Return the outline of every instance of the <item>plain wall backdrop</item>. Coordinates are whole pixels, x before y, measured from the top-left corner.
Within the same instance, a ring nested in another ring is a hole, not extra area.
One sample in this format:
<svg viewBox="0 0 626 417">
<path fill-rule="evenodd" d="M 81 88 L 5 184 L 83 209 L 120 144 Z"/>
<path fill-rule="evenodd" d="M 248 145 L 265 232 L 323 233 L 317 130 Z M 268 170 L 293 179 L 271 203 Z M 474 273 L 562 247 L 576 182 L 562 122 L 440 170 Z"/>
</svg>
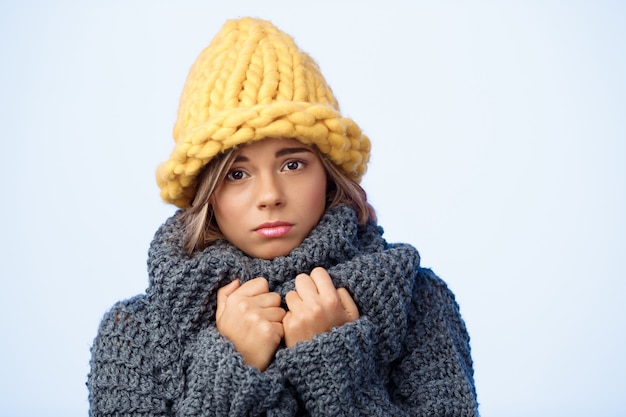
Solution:
<svg viewBox="0 0 626 417">
<path fill-rule="evenodd" d="M 618 1 L 396 1 L 190 1 L 2 1 L 0 7 L 1 240 L 0 245 L 0 416 L 85 417 L 88 408 L 85 381 L 89 369 L 90 347 L 102 315 L 115 302 L 144 291 L 147 285 L 146 262 L 148 246 L 157 227 L 175 210 L 161 202 L 153 173 L 173 148 L 171 134 L 181 90 L 191 64 L 228 18 L 250 15 L 271 20 L 317 60 L 347 116 L 355 119 L 374 143 L 371 162 L 363 183 L 389 240 L 413 243 L 420 251 L 423 263 L 444 278 L 455 293 L 471 335 L 477 388 L 483 417 L 626 415 L 625 305 L 626 187 L 626 3 Z"/>
</svg>

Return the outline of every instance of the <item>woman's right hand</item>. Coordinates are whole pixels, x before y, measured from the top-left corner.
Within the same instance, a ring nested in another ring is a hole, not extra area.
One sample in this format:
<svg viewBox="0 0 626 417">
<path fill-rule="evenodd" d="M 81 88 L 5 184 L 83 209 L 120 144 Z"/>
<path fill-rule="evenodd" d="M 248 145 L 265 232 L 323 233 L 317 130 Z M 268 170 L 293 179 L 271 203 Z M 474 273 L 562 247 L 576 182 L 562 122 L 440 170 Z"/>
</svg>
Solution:
<svg viewBox="0 0 626 417">
<path fill-rule="evenodd" d="M 284 335 L 282 320 L 286 313 L 281 307 L 281 298 L 279 294 L 274 292 L 269 292 L 269 284 L 265 278 L 259 277 L 242 284 L 236 279 L 218 290 L 217 297 L 216 323 L 218 331 L 230 340 L 243 358 L 245 364 L 251 365 L 263 371 L 268 367 Z"/>
</svg>

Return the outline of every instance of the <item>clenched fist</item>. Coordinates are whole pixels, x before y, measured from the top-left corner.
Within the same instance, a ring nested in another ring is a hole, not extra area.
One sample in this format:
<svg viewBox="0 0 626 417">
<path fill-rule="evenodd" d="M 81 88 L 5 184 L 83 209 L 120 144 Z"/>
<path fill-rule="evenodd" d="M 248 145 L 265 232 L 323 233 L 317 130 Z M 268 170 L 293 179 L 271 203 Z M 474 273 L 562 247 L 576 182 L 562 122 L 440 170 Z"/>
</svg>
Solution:
<svg viewBox="0 0 626 417">
<path fill-rule="evenodd" d="M 287 347 L 292 347 L 299 341 L 311 340 L 318 333 L 328 332 L 333 328 L 355 320 L 359 317 L 359 310 L 347 290 L 343 288 L 336 289 L 327 271 L 323 268 L 317 267 L 309 275 L 305 274 L 298 275 L 295 280 L 295 290 L 286 294 L 285 300 L 289 310 L 283 318 L 284 338 Z"/>
<path fill-rule="evenodd" d="M 232 341 L 236 349 L 242 356 L 246 364 L 254 366 L 263 371 L 268 367 L 284 335 L 282 321 L 285 315 L 285 310 L 281 307 L 281 298 L 278 293 L 270 292 L 268 282 L 265 278 L 258 277 L 241 285 L 238 279 L 219 289 L 217 295 L 216 324 L 219 332 Z"/>
</svg>

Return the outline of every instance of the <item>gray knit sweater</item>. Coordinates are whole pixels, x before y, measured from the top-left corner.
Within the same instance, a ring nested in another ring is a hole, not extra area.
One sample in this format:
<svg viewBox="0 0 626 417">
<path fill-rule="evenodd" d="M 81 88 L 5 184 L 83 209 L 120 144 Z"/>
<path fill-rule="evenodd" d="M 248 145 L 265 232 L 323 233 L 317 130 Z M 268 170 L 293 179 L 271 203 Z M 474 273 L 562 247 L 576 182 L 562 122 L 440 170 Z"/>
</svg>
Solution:
<svg viewBox="0 0 626 417">
<path fill-rule="evenodd" d="M 375 225 L 357 226 L 355 212 L 348 207 L 340 206 L 328 211 L 319 224 L 302 243 L 287 256 L 268 260 L 250 258 L 227 242 L 220 242 L 190 256 L 182 249 L 180 211 L 159 228 L 151 245 L 148 262 L 150 282 L 145 294 L 118 303 L 104 316 L 92 348 L 91 370 L 88 380 L 90 416 L 478 416 L 468 334 L 453 295 L 442 281 L 429 270 L 419 266 L 419 255 L 412 246 L 401 244 L 389 244 L 382 238 L 382 229 Z M 263 372 L 245 364 L 231 343 L 217 331 L 215 324 L 216 294 L 219 288 L 237 277 L 244 281 L 260 276 L 267 277 L 271 290 L 284 295 L 294 288 L 294 278 L 299 273 L 308 273 L 318 265 L 328 270 L 336 286 L 348 288 L 359 309 L 360 318 L 291 348 L 280 347 L 269 367 Z"/>
</svg>

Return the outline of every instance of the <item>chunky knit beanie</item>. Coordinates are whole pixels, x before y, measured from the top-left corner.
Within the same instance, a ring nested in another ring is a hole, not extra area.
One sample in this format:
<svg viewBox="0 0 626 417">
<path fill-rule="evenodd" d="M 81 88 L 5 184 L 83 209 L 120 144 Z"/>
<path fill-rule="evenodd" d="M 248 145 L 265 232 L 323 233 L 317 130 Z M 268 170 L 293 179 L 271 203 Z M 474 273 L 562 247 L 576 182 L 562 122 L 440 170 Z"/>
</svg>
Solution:
<svg viewBox="0 0 626 417">
<path fill-rule="evenodd" d="M 366 169 L 371 143 L 354 121 L 341 115 L 337 101 L 313 59 L 297 47 L 292 38 L 267 21 L 250 18 L 227 21 L 207 48 L 203 50 L 191 68 L 183 90 L 173 134 L 175 146 L 168 160 L 157 168 L 157 180 L 163 200 L 182 208 L 187 207 L 195 195 L 198 174 L 207 163 L 219 153 L 236 146 L 271 137 L 294 138 L 306 144 L 314 144 L 352 180 L 359 182 Z"/>
</svg>

